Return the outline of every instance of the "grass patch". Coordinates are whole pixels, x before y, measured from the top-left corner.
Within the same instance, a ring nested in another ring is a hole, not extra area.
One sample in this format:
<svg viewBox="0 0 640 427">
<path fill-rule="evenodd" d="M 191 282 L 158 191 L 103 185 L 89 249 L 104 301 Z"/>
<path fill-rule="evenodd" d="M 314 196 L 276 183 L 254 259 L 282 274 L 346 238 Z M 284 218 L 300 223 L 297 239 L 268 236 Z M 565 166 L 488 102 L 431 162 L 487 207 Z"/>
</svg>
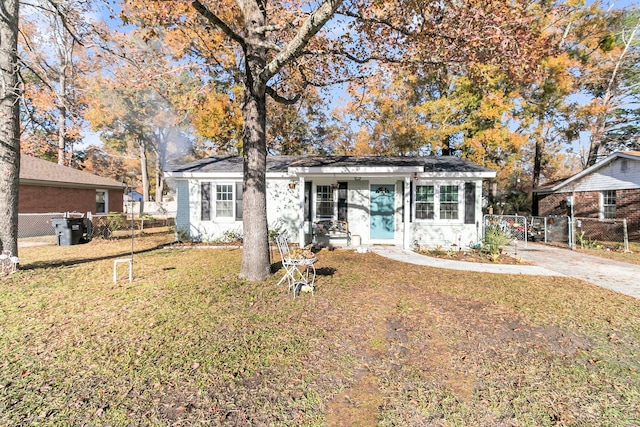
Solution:
<svg viewBox="0 0 640 427">
<path fill-rule="evenodd" d="M 614 249 L 604 246 L 600 248 L 594 248 L 584 247 L 584 248 L 577 246 L 576 250 L 584 253 L 601 257 L 617 261 L 640 265 L 640 243 L 634 242 L 629 242 L 629 251 L 626 253 L 619 243 Z"/>
<path fill-rule="evenodd" d="M 319 252 L 316 296 L 303 295 L 293 301 L 285 286 L 275 286 L 283 271 L 263 283 L 251 284 L 237 278 L 241 259 L 241 249 L 160 249 L 157 245 L 171 241 L 171 235 L 149 235 L 135 240 L 134 281 L 112 282 L 113 258 L 128 256 L 130 240 L 98 241 L 70 247 L 44 246 L 21 249 L 22 271 L 0 278 L 0 425 L 337 425 L 346 419 L 353 425 L 522 425 L 636 425 L 640 419 L 640 303 L 636 300 L 568 278 L 493 275 L 406 265 L 371 254 L 358 254 L 348 251 Z"/>
</svg>

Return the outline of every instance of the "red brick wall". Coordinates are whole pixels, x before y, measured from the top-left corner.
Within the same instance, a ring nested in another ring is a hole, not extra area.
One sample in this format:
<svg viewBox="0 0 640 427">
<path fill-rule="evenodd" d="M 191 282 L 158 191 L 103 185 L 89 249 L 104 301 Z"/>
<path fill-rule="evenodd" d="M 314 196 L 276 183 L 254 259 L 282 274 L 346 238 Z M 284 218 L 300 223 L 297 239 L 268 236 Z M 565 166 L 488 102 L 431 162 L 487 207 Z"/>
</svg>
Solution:
<svg viewBox="0 0 640 427">
<path fill-rule="evenodd" d="M 541 195 L 538 196 L 538 215 L 541 216 L 564 215 L 569 215 L 570 213 L 566 206 L 566 200 L 567 194 L 561 193 L 553 193 L 555 194 Z"/>
<path fill-rule="evenodd" d="M 75 211 L 83 213 L 90 212 L 95 213 L 96 203 L 96 189 L 90 189 L 25 185 L 19 185 L 19 213 L 26 213 L 70 212 Z M 123 204 L 123 190 L 108 190 L 108 210 L 111 212 L 122 212 Z"/>
<path fill-rule="evenodd" d="M 636 189 L 630 190 L 616 190 L 616 219 L 627 219 L 627 228 L 630 240 L 636 241 L 640 241 L 640 190 Z M 586 218 L 600 218 L 600 192 L 577 192 L 573 194 L 574 196 L 574 216 Z M 540 196 L 538 201 L 539 216 L 562 215 L 569 215 L 571 210 L 562 203 L 572 193 L 559 193 Z"/>
<path fill-rule="evenodd" d="M 629 240 L 636 241 L 640 241 L 640 190 L 636 189 L 637 190 L 617 190 L 616 195 L 616 218 L 627 218 L 627 228 L 629 235 Z"/>
</svg>

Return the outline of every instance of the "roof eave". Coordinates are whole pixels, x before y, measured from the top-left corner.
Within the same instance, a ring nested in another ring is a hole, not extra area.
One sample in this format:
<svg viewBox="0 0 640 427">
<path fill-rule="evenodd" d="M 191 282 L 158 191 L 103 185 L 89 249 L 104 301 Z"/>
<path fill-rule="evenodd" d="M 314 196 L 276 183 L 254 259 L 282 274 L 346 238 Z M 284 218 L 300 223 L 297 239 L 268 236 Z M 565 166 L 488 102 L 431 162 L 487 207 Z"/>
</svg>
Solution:
<svg viewBox="0 0 640 427">
<path fill-rule="evenodd" d="M 606 158 L 601 161 L 555 185 L 555 186 L 545 189 L 537 190 L 533 188 L 532 192 L 537 193 L 542 193 L 546 192 L 550 193 L 558 191 L 571 183 L 580 179 L 596 170 L 601 168 L 607 165 L 613 161 L 618 158 L 624 158 L 633 160 L 640 161 L 639 157 L 623 152 L 614 152 Z"/>
<path fill-rule="evenodd" d="M 18 180 L 20 185 L 46 186 L 50 186 L 70 188 L 80 188 L 103 189 L 120 189 L 124 191 L 125 187 L 124 185 L 106 184 L 78 183 L 59 181 L 28 179 L 22 178 Z"/>
</svg>

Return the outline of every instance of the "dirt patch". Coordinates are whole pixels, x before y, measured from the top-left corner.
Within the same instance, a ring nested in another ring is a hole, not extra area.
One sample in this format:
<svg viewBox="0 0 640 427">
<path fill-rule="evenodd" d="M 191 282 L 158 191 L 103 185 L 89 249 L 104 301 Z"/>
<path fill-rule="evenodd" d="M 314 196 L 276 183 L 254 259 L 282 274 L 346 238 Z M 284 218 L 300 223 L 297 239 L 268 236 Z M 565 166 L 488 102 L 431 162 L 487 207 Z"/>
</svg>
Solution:
<svg viewBox="0 0 640 427">
<path fill-rule="evenodd" d="M 334 398 L 327 408 L 325 421 L 327 426 L 343 426 L 364 427 L 373 426 L 377 424 L 379 409 L 383 402 L 383 397 L 378 388 L 378 378 L 374 375 L 368 372 L 363 371 L 356 382 L 347 390 Z"/>
<path fill-rule="evenodd" d="M 494 255 L 474 250 L 442 251 L 436 250 L 422 250 L 416 252 L 422 255 L 436 258 L 467 262 L 500 264 L 513 265 L 517 264 L 524 265 L 529 265 L 530 263 L 526 262 L 520 258 L 515 258 L 503 253 Z"/>
</svg>

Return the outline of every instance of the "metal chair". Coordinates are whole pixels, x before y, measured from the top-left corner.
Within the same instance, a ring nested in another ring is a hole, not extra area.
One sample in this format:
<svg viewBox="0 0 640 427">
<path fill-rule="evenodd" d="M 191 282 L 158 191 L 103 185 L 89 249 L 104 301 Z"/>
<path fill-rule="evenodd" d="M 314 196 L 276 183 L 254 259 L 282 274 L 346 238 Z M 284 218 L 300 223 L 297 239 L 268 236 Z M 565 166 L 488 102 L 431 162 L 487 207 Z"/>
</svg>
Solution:
<svg viewBox="0 0 640 427">
<path fill-rule="evenodd" d="M 288 290 L 292 291 L 294 300 L 298 292 L 307 291 L 314 295 L 314 288 L 316 273 L 314 264 L 316 260 L 315 257 L 311 259 L 305 258 L 297 258 L 293 257 L 288 244 L 288 233 L 284 230 L 275 238 L 281 258 L 282 265 L 286 272 L 277 284 L 279 285 L 287 280 L 288 286 Z"/>
<path fill-rule="evenodd" d="M 12 255 L 11 251 L 3 251 L 0 254 L 0 270 L 4 273 L 12 273 L 17 271 L 17 266 L 19 265 L 20 261 L 18 257 Z"/>
</svg>

